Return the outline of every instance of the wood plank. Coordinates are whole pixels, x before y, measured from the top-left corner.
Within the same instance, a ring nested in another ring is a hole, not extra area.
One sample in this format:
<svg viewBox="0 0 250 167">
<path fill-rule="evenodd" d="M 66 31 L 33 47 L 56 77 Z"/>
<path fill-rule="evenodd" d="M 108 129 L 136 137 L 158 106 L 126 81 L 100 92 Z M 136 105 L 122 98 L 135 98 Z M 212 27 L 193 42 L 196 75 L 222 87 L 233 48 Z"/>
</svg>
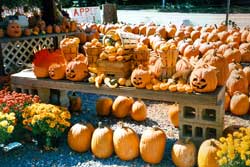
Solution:
<svg viewBox="0 0 250 167">
<path fill-rule="evenodd" d="M 103 84 L 100 88 L 96 88 L 94 84 L 90 84 L 86 82 L 75 82 L 67 80 L 59 80 L 59 81 L 48 79 L 50 78 L 45 78 L 37 79 L 34 75 L 31 69 L 28 70 L 24 70 L 21 72 L 11 75 L 11 85 L 23 85 L 31 87 L 40 88 L 44 88 L 64 90 L 69 90 L 82 92 L 87 93 L 101 94 L 108 95 L 113 95 L 117 96 L 120 95 L 129 96 L 137 98 L 156 100 L 172 102 L 181 102 L 187 104 L 198 104 L 213 105 L 217 105 L 220 100 L 221 102 L 221 95 L 225 91 L 225 87 L 218 87 L 215 92 L 202 94 L 192 93 L 168 92 L 170 91 L 158 91 L 143 89 L 138 89 L 134 87 L 121 87 L 113 89 L 109 88 Z"/>
</svg>

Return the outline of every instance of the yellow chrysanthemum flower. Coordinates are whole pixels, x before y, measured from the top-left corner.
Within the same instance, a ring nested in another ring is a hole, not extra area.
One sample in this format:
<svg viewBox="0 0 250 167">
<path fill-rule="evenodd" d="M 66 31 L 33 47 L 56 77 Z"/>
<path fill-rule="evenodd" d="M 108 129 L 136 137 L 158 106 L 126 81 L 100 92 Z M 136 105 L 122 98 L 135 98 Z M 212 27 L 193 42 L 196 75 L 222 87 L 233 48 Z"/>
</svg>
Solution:
<svg viewBox="0 0 250 167">
<path fill-rule="evenodd" d="M 0 126 L 5 127 L 9 126 L 8 125 L 8 121 L 6 120 L 4 120 L 0 122 Z"/>
<path fill-rule="evenodd" d="M 9 132 L 9 134 L 13 132 L 14 128 L 13 124 L 12 126 L 11 124 L 9 127 L 8 125 L 7 132 L 8 134 Z"/>
</svg>

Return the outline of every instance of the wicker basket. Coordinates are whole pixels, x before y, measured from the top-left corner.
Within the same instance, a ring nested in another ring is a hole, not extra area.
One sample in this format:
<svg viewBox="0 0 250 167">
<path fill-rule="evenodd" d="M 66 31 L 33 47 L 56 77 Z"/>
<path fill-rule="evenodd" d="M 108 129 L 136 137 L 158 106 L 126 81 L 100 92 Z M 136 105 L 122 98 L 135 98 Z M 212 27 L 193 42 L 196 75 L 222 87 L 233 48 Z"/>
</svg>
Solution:
<svg viewBox="0 0 250 167">
<path fill-rule="evenodd" d="M 178 56 L 179 53 L 177 49 L 171 50 L 172 49 L 165 51 L 157 50 L 158 55 L 160 56 L 163 61 L 166 61 L 166 77 L 168 78 L 172 77 L 172 76 L 176 71 L 176 64 Z"/>
<path fill-rule="evenodd" d="M 64 54 L 67 61 L 70 61 L 77 56 L 79 47 L 79 44 L 80 40 L 78 38 L 74 37 L 66 37 L 68 38 L 64 38 L 60 43 L 60 47 L 62 50 Z"/>
<path fill-rule="evenodd" d="M 142 50 L 134 49 L 133 59 L 134 63 L 138 65 L 140 64 L 147 65 L 149 60 L 150 52 L 149 48 L 148 50 Z"/>
<path fill-rule="evenodd" d="M 84 48 L 85 55 L 87 56 L 88 64 L 92 64 L 96 63 L 96 62 L 99 57 L 99 56 L 103 50 L 103 47 L 89 47 L 83 46 Z"/>
<path fill-rule="evenodd" d="M 132 49 L 136 48 L 139 41 L 140 37 L 139 35 L 136 35 L 132 33 L 125 32 L 121 30 L 117 31 L 119 30 L 115 31 L 117 32 L 121 40 L 122 46 L 126 49 Z"/>
</svg>

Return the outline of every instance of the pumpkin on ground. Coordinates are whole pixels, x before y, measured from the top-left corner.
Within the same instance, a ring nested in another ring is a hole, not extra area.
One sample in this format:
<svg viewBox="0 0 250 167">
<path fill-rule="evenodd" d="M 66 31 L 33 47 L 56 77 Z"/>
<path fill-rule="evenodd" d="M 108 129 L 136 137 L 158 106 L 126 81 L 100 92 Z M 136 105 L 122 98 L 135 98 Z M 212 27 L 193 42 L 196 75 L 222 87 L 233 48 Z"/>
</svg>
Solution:
<svg viewBox="0 0 250 167">
<path fill-rule="evenodd" d="M 132 119 L 138 121 L 142 121 L 146 119 L 147 115 L 147 108 L 144 102 L 140 99 L 136 101 L 132 104 L 132 109 L 130 115 Z"/>
<path fill-rule="evenodd" d="M 173 124 L 174 127 L 178 128 L 179 124 L 179 115 L 180 109 L 178 104 L 176 104 L 178 103 L 174 104 L 170 106 L 169 105 L 168 113 L 168 117 L 169 121 Z"/>
<path fill-rule="evenodd" d="M 112 107 L 112 113 L 115 117 L 119 118 L 123 118 L 127 116 L 131 111 L 133 102 L 134 102 L 133 98 L 129 97 L 122 96 L 118 96 L 114 101 Z"/>
<path fill-rule="evenodd" d="M 93 133 L 91 141 L 91 148 L 92 152 L 96 157 L 101 158 L 107 158 L 111 156 L 113 152 L 114 148 L 113 147 L 113 130 L 105 125 L 104 127 L 100 121 L 98 124 L 98 127 Z"/>
<path fill-rule="evenodd" d="M 113 100 L 111 98 L 107 97 L 101 97 L 97 99 L 96 104 L 96 109 L 97 115 L 101 116 L 105 116 L 109 115 L 112 108 Z"/>
<path fill-rule="evenodd" d="M 139 156 L 139 138 L 135 131 L 131 128 L 126 126 L 122 123 L 120 122 L 115 130 L 113 134 L 113 139 L 114 149 L 117 156 L 122 160 L 126 161 L 131 160 Z"/>
<path fill-rule="evenodd" d="M 186 140 L 179 140 L 175 142 L 172 148 L 171 153 L 172 160 L 177 167 L 192 167 L 195 165 L 197 156 L 197 150 L 195 146 L 190 140 L 188 137 Z"/>
<path fill-rule="evenodd" d="M 218 161 L 216 160 L 217 154 L 217 152 L 219 149 L 220 142 L 218 140 L 214 139 L 208 139 L 204 141 L 203 141 L 199 149 L 198 154 L 198 166 L 201 167 L 219 167 Z"/>
<path fill-rule="evenodd" d="M 235 115 L 239 115 L 239 116 L 247 114 L 249 107 L 249 101 L 248 96 L 243 93 L 242 93 L 238 91 L 236 91 L 231 98 L 230 105 L 230 111 Z"/>
<path fill-rule="evenodd" d="M 199 67 L 196 67 L 192 72 L 190 78 L 190 84 L 194 91 L 202 93 L 207 92 L 211 92 L 215 90 L 217 86 L 218 81 L 217 79 L 216 72 L 217 74 L 215 67 L 205 64 Z"/>
<path fill-rule="evenodd" d="M 68 133 L 68 135 L 67 139 L 69 147 L 73 150 L 79 152 L 84 152 L 89 150 L 91 145 L 91 140 L 92 134 L 94 130 L 94 128 L 92 124 L 88 123 L 87 124 L 81 123 L 77 123 L 71 127 Z"/>
<path fill-rule="evenodd" d="M 167 138 L 165 132 L 161 129 L 157 127 L 150 127 L 146 129 L 142 134 L 140 142 L 140 152 L 141 156 L 144 161 L 149 163 L 154 164 L 160 163 L 164 155 L 165 147 Z"/>
</svg>

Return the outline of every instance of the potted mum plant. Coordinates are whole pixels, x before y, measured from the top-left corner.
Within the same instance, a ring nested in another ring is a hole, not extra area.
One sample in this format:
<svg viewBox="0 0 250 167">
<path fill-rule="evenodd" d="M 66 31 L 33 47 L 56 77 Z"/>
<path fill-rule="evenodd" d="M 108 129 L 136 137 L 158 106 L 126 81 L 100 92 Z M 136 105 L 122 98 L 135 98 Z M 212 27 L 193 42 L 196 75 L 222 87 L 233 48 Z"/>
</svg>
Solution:
<svg viewBox="0 0 250 167">
<path fill-rule="evenodd" d="M 15 125 L 15 122 L 16 118 L 14 113 L 3 113 L 0 109 L 0 144 L 6 144 L 6 143 L 11 137 L 11 136 L 13 133 Z"/>
<path fill-rule="evenodd" d="M 25 108 L 23 114 L 22 112 L 23 121 L 23 125 L 26 126 L 31 129 L 32 132 L 36 138 L 38 142 L 39 145 L 43 145 L 44 150 L 50 150 L 54 148 L 56 143 L 52 143 L 56 137 L 58 139 L 70 125 L 69 119 L 71 118 L 71 115 L 67 108 L 62 107 L 53 105 L 51 104 L 39 103 L 35 103 Z"/>
<path fill-rule="evenodd" d="M 220 149 L 217 153 L 217 158 L 220 167 L 243 167 L 250 166 L 250 127 L 242 127 L 237 131 L 233 132 L 233 134 L 229 134 L 226 138 L 221 136 L 220 140 L 221 144 L 220 145 Z"/>
</svg>

